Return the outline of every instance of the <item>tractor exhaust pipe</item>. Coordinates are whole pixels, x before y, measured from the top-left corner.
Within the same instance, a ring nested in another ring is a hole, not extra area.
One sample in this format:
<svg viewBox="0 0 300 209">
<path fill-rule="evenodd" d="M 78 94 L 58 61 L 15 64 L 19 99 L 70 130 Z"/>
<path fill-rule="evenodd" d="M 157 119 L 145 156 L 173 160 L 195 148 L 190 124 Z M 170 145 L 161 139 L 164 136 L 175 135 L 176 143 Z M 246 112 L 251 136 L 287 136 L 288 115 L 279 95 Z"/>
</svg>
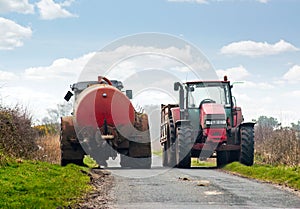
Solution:
<svg viewBox="0 0 300 209">
<path fill-rule="evenodd" d="M 185 112 L 184 108 L 185 110 L 184 103 L 184 89 L 183 85 L 179 82 L 175 82 L 174 85 L 174 90 L 177 91 L 179 90 L 179 102 L 180 114 L 180 118 L 181 120 L 185 119 L 185 114 L 184 110 Z"/>
</svg>

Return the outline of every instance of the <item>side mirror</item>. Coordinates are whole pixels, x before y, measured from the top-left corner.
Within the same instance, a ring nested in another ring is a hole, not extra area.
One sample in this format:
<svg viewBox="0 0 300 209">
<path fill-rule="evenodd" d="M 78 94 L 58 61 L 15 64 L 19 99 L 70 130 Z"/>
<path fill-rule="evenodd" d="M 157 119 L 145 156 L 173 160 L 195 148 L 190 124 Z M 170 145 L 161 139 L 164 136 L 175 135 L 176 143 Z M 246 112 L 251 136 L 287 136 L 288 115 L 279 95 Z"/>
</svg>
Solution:
<svg viewBox="0 0 300 209">
<path fill-rule="evenodd" d="M 67 102 L 68 102 L 73 95 L 73 93 L 69 91 L 68 91 L 64 98 Z"/>
<path fill-rule="evenodd" d="M 179 89 L 180 83 L 179 82 L 175 82 L 174 85 L 174 91 L 178 91 Z"/>
<path fill-rule="evenodd" d="M 132 99 L 133 95 L 132 97 L 132 90 L 126 90 L 126 96 L 130 99 Z"/>
</svg>

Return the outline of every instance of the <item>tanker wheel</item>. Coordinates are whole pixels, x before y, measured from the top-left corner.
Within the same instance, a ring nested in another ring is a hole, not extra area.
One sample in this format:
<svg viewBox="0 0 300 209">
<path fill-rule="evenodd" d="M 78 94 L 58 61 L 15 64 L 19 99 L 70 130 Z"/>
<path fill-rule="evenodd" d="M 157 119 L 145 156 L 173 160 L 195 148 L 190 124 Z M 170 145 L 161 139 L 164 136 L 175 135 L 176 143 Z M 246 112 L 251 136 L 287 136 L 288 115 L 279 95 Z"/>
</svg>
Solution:
<svg viewBox="0 0 300 209">
<path fill-rule="evenodd" d="M 75 164 L 81 166 L 85 166 L 84 162 L 83 161 L 85 154 L 85 153 L 79 143 L 73 143 L 65 140 L 64 144 L 61 145 L 61 166 L 65 166 L 68 164 Z M 66 144 L 67 143 L 69 144 Z"/>
<path fill-rule="evenodd" d="M 243 165 L 249 166 L 253 165 L 254 161 L 254 131 L 253 127 L 249 126 L 243 126 L 245 127 L 241 127 L 240 131 L 241 135 L 241 144 L 240 159 L 240 163 L 245 164 Z"/>
<path fill-rule="evenodd" d="M 83 163 L 83 159 L 71 159 L 73 160 L 67 159 L 61 159 L 61 166 L 65 166 L 69 164 L 75 164 L 81 166 L 87 166 Z"/>
<path fill-rule="evenodd" d="M 66 116 L 61 118 L 61 129 L 60 138 L 61 158 L 61 165 L 64 166 L 71 163 L 82 166 L 84 166 L 83 160 L 85 153 L 76 137 L 76 133 L 73 124 L 73 120 L 72 116 Z"/>
<path fill-rule="evenodd" d="M 125 155 L 121 154 L 120 158 L 120 164 L 122 168 L 126 168 L 141 169 L 149 169 L 151 168 L 151 164 L 152 162 L 151 157 L 139 158 L 130 157 Z"/>
<path fill-rule="evenodd" d="M 191 166 L 191 158 L 192 138 L 192 131 L 190 127 L 188 126 L 181 126 L 177 128 L 177 131 L 176 148 L 177 167 L 180 168 L 190 168 Z"/>
<path fill-rule="evenodd" d="M 219 168 L 224 167 L 227 163 L 228 165 L 229 160 L 228 159 L 228 154 L 230 154 L 226 151 L 217 151 L 217 167 Z"/>
</svg>

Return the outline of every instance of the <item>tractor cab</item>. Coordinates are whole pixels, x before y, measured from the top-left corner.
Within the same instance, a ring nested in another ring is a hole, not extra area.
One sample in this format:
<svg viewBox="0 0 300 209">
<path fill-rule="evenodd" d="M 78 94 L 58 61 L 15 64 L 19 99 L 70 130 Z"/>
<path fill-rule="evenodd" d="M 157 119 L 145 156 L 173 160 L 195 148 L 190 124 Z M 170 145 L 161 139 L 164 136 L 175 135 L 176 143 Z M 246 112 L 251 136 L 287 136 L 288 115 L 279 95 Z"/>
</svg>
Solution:
<svg viewBox="0 0 300 209">
<path fill-rule="evenodd" d="M 231 120 L 231 107 L 232 105 L 229 85 L 227 82 L 211 81 L 204 82 L 200 82 L 191 82 L 185 83 L 186 87 L 186 93 L 185 97 L 186 101 L 186 118 L 190 120 L 192 126 L 194 131 L 194 135 L 197 136 L 197 141 L 204 142 L 208 139 L 215 142 L 227 140 L 226 131 L 228 125 L 227 122 Z M 204 135 L 205 137 L 201 136 Z"/>
</svg>

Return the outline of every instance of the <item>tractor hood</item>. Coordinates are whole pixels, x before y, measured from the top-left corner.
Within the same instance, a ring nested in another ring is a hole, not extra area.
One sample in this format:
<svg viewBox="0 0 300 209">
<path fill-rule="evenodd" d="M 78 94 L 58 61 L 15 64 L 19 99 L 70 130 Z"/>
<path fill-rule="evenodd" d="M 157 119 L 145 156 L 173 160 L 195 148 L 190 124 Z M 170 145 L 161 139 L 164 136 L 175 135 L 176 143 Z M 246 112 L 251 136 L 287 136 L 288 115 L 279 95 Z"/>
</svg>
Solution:
<svg viewBox="0 0 300 209">
<path fill-rule="evenodd" d="M 201 109 L 201 113 L 205 114 L 206 115 L 223 115 L 223 116 L 225 120 L 225 111 L 223 105 L 214 103 L 204 103 L 206 104 L 202 104 Z"/>
<path fill-rule="evenodd" d="M 214 103 L 204 103 L 206 104 L 202 104 L 200 108 L 200 118 L 201 116 L 200 122 L 202 126 L 202 127 L 206 128 L 211 127 L 217 127 L 221 128 L 222 127 L 226 127 L 226 114 L 223 105 Z"/>
<path fill-rule="evenodd" d="M 213 142 L 220 142 L 224 140 L 226 140 L 226 129 L 227 125 L 226 120 L 226 114 L 223 105 L 214 103 L 204 103 L 200 108 L 200 121 L 201 125 L 203 128 L 203 133 L 207 138 L 209 140 Z"/>
</svg>

